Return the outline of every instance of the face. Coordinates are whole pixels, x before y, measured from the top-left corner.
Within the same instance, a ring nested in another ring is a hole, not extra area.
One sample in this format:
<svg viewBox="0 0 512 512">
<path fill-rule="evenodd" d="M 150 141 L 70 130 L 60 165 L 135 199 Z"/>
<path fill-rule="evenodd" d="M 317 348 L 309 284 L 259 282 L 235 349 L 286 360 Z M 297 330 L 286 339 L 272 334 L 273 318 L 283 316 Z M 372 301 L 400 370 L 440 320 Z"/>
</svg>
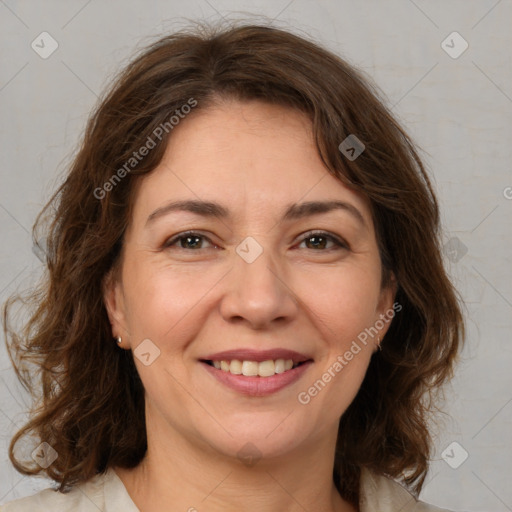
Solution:
<svg viewBox="0 0 512 512">
<path fill-rule="evenodd" d="M 161 164 L 138 183 L 119 274 L 106 288 L 105 300 L 114 336 L 122 335 L 124 348 L 130 348 L 145 389 L 148 430 L 155 429 L 227 456 L 235 456 L 249 442 L 265 457 L 274 457 L 312 447 L 322 439 L 335 435 L 339 419 L 357 393 L 377 344 L 376 325 L 381 339 L 390 323 L 382 320 L 393 306 L 393 290 L 381 288 L 381 264 L 368 200 L 330 175 L 317 154 L 310 121 L 298 111 L 257 102 L 232 102 L 192 114 L 175 129 Z"/>
</svg>

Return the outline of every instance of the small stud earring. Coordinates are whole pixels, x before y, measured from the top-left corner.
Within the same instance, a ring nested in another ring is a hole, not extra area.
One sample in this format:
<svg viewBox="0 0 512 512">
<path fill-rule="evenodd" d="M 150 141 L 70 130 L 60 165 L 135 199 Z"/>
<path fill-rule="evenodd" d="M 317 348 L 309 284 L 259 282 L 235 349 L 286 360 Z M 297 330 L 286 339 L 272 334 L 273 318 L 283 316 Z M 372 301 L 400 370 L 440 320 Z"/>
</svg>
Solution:
<svg viewBox="0 0 512 512">
<path fill-rule="evenodd" d="M 122 339 L 121 336 L 117 336 L 116 339 L 117 343 L 120 344 L 122 343 Z"/>
</svg>

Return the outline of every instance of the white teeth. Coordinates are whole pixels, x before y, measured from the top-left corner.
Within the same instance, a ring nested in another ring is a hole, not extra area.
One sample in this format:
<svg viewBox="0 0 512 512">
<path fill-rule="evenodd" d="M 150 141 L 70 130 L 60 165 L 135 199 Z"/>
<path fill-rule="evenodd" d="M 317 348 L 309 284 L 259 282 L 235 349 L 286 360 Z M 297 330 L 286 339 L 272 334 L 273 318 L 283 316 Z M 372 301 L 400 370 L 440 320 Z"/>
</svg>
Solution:
<svg viewBox="0 0 512 512">
<path fill-rule="evenodd" d="M 232 360 L 229 366 L 229 372 L 233 374 L 238 375 L 242 374 L 243 370 L 243 366 L 241 361 L 237 360 Z"/>
<path fill-rule="evenodd" d="M 275 364 L 273 360 L 266 360 L 268 361 L 261 362 L 259 363 L 258 368 L 258 375 L 261 377 L 266 377 L 271 376 L 275 374 Z"/>
<path fill-rule="evenodd" d="M 275 373 L 278 374 L 283 373 L 285 370 L 285 360 L 283 359 L 277 359 L 275 362 Z"/>
<path fill-rule="evenodd" d="M 242 374 L 245 376 L 257 376 L 258 374 L 258 369 L 259 365 L 257 362 L 251 361 L 243 361 L 242 366 Z"/>
<path fill-rule="evenodd" d="M 223 360 L 221 361 L 213 361 L 214 367 L 223 371 L 236 375 L 253 376 L 268 377 L 282 373 L 293 368 L 293 360 L 289 359 L 278 359 L 276 360 L 267 360 L 262 362 L 234 360 L 230 361 Z"/>
</svg>

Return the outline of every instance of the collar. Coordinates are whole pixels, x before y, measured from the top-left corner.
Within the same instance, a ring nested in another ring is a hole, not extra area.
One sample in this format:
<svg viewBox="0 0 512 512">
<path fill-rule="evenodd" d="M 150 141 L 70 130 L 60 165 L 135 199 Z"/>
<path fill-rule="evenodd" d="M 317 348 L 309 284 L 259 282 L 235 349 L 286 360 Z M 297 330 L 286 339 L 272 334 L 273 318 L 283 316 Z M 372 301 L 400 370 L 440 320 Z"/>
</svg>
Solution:
<svg viewBox="0 0 512 512">
<path fill-rule="evenodd" d="M 445 510 L 420 502 L 401 485 L 397 482 L 383 475 L 376 474 L 366 468 L 362 468 L 360 484 L 360 512 L 450 512 Z M 125 512 L 140 512 L 129 495 L 121 480 L 112 468 L 109 468 L 105 476 L 104 485 L 105 512 L 116 512 L 121 509 Z"/>
<path fill-rule="evenodd" d="M 360 512 L 449 512 L 449 511 L 418 501 L 407 489 L 397 482 L 390 478 L 373 472 L 366 468 L 361 468 L 360 495 Z"/>
</svg>

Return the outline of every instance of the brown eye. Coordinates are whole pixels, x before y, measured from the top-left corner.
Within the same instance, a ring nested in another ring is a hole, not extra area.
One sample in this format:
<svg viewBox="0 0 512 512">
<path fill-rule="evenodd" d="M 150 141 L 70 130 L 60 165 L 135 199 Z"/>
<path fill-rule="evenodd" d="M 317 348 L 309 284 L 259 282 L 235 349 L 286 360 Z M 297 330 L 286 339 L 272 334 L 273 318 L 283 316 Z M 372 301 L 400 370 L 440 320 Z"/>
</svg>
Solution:
<svg viewBox="0 0 512 512">
<path fill-rule="evenodd" d="M 202 237 L 196 235 L 192 235 L 190 236 L 182 237 L 178 239 L 180 248 L 186 248 L 184 249 L 190 248 L 194 249 L 201 248 L 202 242 Z"/>
<path fill-rule="evenodd" d="M 309 233 L 302 239 L 302 243 L 306 243 L 306 248 L 318 251 L 329 250 L 337 248 L 348 248 L 347 244 L 346 244 L 339 240 L 334 236 L 324 232 L 319 232 L 317 233 Z"/>
<path fill-rule="evenodd" d="M 203 245 L 205 241 L 215 247 L 217 247 L 209 241 L 207 237 L 198 233 L 192 232 L 187 232 L 176 235 L 165 243 L 165 248 L 169 248 L 175 246 L 179 249 L 191 250 L 195 250 L 204 249 Z"/>
</svg>

